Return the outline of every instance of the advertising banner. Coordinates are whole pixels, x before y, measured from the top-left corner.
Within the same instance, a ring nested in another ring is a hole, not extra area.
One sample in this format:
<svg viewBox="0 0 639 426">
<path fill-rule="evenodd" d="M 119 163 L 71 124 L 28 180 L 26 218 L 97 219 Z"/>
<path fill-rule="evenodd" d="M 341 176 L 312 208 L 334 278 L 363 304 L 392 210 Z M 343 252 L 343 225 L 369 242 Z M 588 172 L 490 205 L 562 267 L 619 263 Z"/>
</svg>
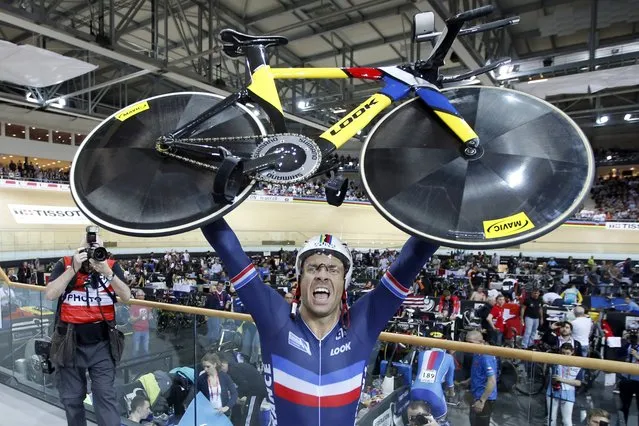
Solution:
<svg viewBox="0 0 639 426">
<path fill-rule="evenodd" d="M 616 230 L 635 231 L 639 231 L 639 223 L 631 222 L 606 222 L 606 229 L 609 230 Z"/>
<path fill-rule="evenodd" d="M 8 207 L 16 223 L 21 224 L 40 224 L 63 225 L 87 225 L 91 223 L 77 207 L 53 206 L 32 205 L 12 204 L 7 204 Z"/>
</svg>

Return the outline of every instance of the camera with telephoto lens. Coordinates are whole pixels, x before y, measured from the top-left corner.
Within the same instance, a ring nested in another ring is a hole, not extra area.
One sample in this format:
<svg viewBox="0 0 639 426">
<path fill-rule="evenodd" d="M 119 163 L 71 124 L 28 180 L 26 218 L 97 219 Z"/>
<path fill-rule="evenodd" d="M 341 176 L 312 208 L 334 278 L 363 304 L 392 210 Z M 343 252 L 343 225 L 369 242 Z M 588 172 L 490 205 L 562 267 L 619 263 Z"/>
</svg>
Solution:
<svg viewBox="0 0 639 426">
<path fill-rule="evenodd" d="M 87 254 L 87 259 L 93 259 L 96 261 L 101 262 L 106 260 L 108 256 L 107 250 L 98 243 L 97 239 L 98 227 L 90 225 L 86 227 L 86 242 L 88 245 L 88 247 L 80 251 L 85 251 Z"/>
</svg>

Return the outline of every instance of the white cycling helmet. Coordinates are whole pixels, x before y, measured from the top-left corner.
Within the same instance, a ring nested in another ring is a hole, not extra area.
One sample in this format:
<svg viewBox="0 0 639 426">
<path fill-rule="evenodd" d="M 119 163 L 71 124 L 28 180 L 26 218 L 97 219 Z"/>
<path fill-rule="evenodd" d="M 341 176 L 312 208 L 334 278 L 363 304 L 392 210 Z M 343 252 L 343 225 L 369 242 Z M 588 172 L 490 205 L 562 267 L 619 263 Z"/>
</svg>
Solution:
<svg viewBox="0 0 639 426">
<path fill-rule="evenodd" d="M 341 240 L 334 236 L 329 234 L 323 234 L 314 237 L 308 240 L 302 249 L 298 252 L 296 260 L 296 274 L 300 278 L 302 270 L 302 264 L 306 258 L 314 254 L 322 254 L 333 255 L 339 259 L 343 264 L 346 271 L 345 278 L 345 289 L 348 288 L 353 272 L 353 264 L 351 252 L 348 248 Z"/>
</svg>

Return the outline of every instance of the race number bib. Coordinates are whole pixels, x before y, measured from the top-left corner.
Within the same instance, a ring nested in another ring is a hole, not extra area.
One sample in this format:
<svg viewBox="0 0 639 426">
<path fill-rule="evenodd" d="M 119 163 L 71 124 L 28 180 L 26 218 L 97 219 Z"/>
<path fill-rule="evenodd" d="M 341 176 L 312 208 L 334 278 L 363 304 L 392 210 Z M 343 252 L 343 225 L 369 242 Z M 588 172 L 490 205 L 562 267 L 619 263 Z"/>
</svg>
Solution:
<svg viewBox="0 0 639 426">
<path fill-rule="evenodd" d="M 420 381 L 426 383 L 435 383 L 437 371 L 435 370 L 431 370 L 423 369 L 420 375 Z"/>
</svg>

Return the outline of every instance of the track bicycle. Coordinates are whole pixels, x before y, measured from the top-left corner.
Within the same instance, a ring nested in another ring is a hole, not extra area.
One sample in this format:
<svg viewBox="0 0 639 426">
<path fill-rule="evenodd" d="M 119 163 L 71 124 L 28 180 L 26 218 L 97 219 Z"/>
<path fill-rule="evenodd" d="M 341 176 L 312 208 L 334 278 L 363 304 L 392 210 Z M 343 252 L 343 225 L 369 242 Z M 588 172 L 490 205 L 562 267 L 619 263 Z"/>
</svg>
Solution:
<svg viewBox="0 0 639 426">
<path fill-rule="evenodd" d="M 144 99 L 115 113 L 93 129 L 76 153 L 71 170 L 71 193 L 79 209 L 93 222 L 116 233 L 148 237 L 170 235 L 188 231 L 224 216 L 246 199 L 257 182 L 288 184 L 305 181 L 335 168 L 334 153 L 362 129 L 377 119 L 365 140 L 360 158 L 361 180 L 373 206 L 391 223 L 408 233 L 448 246 L 478 249 L 510 246 L 531 240 L 555 229 L 576 209 L 589 190 L 594 174 L 594 158 L 587 139 L 575 123 L 559 109 L 528 94 L 501 88 L 458 85 L 510 62 L 504 58 L 460 75 L 445 76 L 439 72 L 456 37 L 517 24 L 518 16 L 466 27 L 466 22 L 489 15 L 495 7 L 485 6 L 449 17 L 441 34 L 434 32 L 434 13 L 418 13 L 413 19 L 413 39 L 417 42 L 437 40 L 428 58 L 413 63 L 376 68 L 270 68 L 267 49 L 287 44 L 287 38 L 276 36 L 250 36 L 228 28 L 219 32 L 225 55 L 245 60 L 249 85 L 226 97 L 210 93 L 186 92 L 166 94 Z M 347 77 L 383 82 L 382 88 L 315 139 L 288 132 L 275 79 L 342 79 Z M 246 104 L 257 104 L 269 118 L 265 125 Z M 398 101 L 405 101 L 380 118 L 381 112 Z M 343 199 L 346 187 L 333 190 L 332 194 Z"/>
</svg>

